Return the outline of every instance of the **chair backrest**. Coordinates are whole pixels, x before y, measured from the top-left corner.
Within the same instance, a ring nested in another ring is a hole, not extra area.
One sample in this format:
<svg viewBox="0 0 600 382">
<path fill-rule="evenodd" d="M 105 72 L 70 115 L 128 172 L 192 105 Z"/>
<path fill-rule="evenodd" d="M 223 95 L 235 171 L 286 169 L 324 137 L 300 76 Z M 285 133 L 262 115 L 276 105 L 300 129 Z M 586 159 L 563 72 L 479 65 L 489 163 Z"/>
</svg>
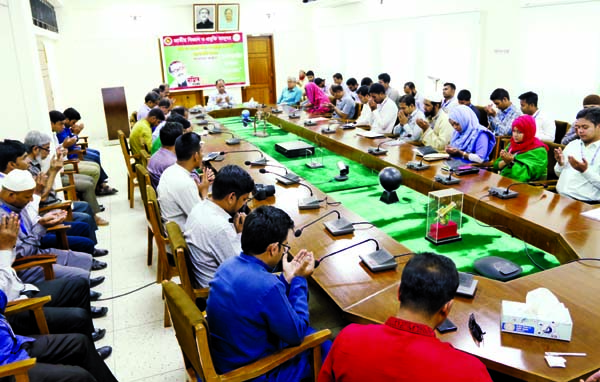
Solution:
<svg viewBox="0 0 600 382">
<path fill-rule="evenodd" d="M 138 181 L 140 192 L 144 207 L 147 219 L 149 220 L 148 201 L 146 189 L 146 185 L 151 185 L 150 177 L 148 171 L 144 166 L 140 164 L 136 164 L 135 166 L 137 179 Z"/>
<path fill-rule="evenodd" d="M 549 149 L 547 155 L 548 161 L 547 176 L 546 180 L 556 180 L 559 178 L 558 177 L 554 171 L 554 167 L 556 163 L 556 160 L 554 156 L 554 151 L 557 147 L 558 148 L 564 149 L 565 145 L 549 142 L 543 142 L 548 145 Z"/>
<path fill-rule="evenodd" d="M 201 380 L 205 382 L 219 381 L 221 379 L 215 370 L 210 352 L 209 343 L 209 335 L 208 324 L 202 313 L 196 306 L 194 302 L 186 293 L 182 288 L 172 281 L 165 281 L 162 283 L 164 294 L 172 320 L 173 325 L 179 345 L 186 361 L 190 364 L 197 373 Z"/>
<path fill-rule="evenodd" d="M 560 144 L 563 138 L 569 130 L 571 126 L 568 122 L 561 121 L 555 120 L 555 124 L 556 128 L 555 135 L 554 143 Z"/>
<path fill-rule="evenodd" d="M 179 225 L 175 222 L 167 222 L 166 227 L 167 235 L 169 239 L 173 253 L 175 257 L 175 261 L 177 266 L 182 287 L 191 298 L 195 300 L 194 288 L 188 271 L 191 267 L 190 253 L 189 248 Z"/>
<path fill-rule="evenodd" d="M 355 102 L 355 110 L 354 115 L 349 117 L 348 119 L 350 119 L 357 120 L 360 115 L 362 110 L 363 104 L 360 102 Z"/>
<path fill-rule="evenodd" d="M 157 198 L 156 192 L 151 185 L 146 185 L 146 194 L 148 210 L 148 217 L 150 221 L 152 230 L 158 245 L 162 245 L 166 246 L 166 237 L 164 227 L 162 223 L 160 208 Z"/>
<path fill-rule="evenodd" d="M 488 115 L 487 112 L 483 106 L 476 106 L 480 114 L 479 117 L 479 122 L 482 126 L 487 127 L 489 127 Z"/>
<path fill-rule="evenodd" d="M 496 136 L 496 143 L 490 155 L 489 161 L 493 163 L 499 156 L 500 155 L 500 151 L 506 146 L 507 142 L 510 142 L 510 136 Z"/>
<path fill-rule="evenodd" d="M 130 177 L 130 178 L 134 178 L 135 176 L 131 159 L 132 159 L 131 152 L 127 141 L 125 135 L 122 130 L 118 130 L 118 136 L 123 155 L 128 173 Z"/>
</svg>

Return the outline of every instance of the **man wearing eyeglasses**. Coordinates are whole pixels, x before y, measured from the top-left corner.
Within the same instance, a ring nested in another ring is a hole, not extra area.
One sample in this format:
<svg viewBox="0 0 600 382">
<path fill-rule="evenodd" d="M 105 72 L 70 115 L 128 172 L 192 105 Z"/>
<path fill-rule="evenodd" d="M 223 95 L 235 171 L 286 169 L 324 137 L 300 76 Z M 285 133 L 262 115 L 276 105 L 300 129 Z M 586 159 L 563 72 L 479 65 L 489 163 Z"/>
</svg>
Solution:
<svg viewBox="0 0 600 382">
<path fill-rule="evenodd" d="M 236 165 L 229 165 L 222 168 L 217 174 L 212 185 L 212 195 L 199 203 L 191 210 L 185 225 L 185 237 L 191 252 L 191 273 L 196 287 L 207 288 L 217 269 L 226 259 L 239 255 L 241 251 L 240 239 L 246 213 L 239 212 L 246 204 L 254 187 L 254 181 L 247 171 Z"/>
<path fill-rule="evenodd" d="M 260 206 L 246 217 L 241 238 L 242 254 L 229 259 L 220 266 L 210 284 L 210 292 L 206 310 L 211 333 L 211 353 L 218 373 L 225 373 L 276 352 L 288 346 L 298 346 L 306 336 L 314 331 L 309 326 L 307 277 L 314 271 L 314 258 L 312 253 L 304 249 L 299 251 L 291 262 L 288 257 L 289 246 L 287 242 L 294 223 L 286 212 L 271 206 Z M 311 375 L 310 355 L 305 352 L 254 381 L 298 381 Z M 271 274 L 281 262 L 283 270 L 280 275 Z M 326 343 L 322 350 L 325 355 L 330 344 Z"/>
<path fill-rule="evenodd" d="M 397 314 L 391 317 L 382 325 L 364 325 L 352 324 L 343 329 L 337 337 L 323 365 L 318 378 L 318 382 L 329 382 L 338 381 L 353 382 L 374 380 L 381 381 L 453 381 L 492 382 L 484 365 L 475 357 L 454 349 L 451 345 L 437 339 L 434 331 L 449 315 L 459 283 L 458 273 L 454 264 L 449 258 L 431 253 L 422 253 L 416 255 L 408 261 L 403 270 L 398 295 L 400 305 Z"/>
</svg>

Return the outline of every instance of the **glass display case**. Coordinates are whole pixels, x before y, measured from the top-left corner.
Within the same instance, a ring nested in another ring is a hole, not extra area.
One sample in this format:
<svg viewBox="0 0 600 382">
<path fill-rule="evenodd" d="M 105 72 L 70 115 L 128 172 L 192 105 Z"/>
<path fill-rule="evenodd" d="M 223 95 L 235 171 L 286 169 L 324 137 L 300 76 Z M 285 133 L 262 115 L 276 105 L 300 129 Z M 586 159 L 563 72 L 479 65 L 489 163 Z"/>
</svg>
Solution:
<svg viewBox="0 0 600 382">
<path fill-rule="evenodd" d="M 426 234 L 426 239 L 437 245 L 444 244 L 456 241 L 461 240 L 462 212 L 464 196 L 462 192 L 452 189 L 447 189 L 430 192 L 428 195 L 429 198 L 427 211 Z"/>
</svg>

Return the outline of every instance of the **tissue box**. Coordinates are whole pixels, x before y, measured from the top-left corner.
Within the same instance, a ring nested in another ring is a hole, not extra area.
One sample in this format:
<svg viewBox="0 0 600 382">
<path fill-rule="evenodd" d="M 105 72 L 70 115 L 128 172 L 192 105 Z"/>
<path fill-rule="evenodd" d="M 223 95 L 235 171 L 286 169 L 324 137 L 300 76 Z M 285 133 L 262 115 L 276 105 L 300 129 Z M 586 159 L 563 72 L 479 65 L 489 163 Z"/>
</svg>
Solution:
<svg viewBox="0 0 600 382">
<path fill-rule="evenodd" d="M 512 301 L 502 301 L 501 330 L 505 332 L 567 341 L 571 341 L 572 327 L 572 321 L 570 315 L 559 319 L 553 320 L 554 317 L 538 317 L 526 311 L 526 304 Z"/>
</svg>

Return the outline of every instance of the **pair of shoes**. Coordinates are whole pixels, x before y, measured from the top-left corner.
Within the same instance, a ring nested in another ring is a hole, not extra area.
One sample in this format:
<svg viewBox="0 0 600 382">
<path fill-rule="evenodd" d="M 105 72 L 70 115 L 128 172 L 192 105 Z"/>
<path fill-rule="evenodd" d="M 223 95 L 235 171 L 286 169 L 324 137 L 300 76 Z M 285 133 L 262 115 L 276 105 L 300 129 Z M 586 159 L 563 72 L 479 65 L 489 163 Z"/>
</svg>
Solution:
<svg viewBox="0 0 600 382">
<path fill-rule="evenodd" d="M 96 190 L 96 195 L 99 196 L 103 196 L 116 194 L 118 191 L 119 190 L 109 187 L 111 186 L 107 186 Z"/>
<path fill-rule="evenodd" d="M 107 267 L 107 263 L 100 261 L 94 259 L 92 265 L 91 270 L 94 271 L 105 269 Z"/>
<path fill-rule="evenodd" d="M 90 288 L 93 288 L 99 285 L 105 281 L 105 276 L 101 276 L 94 278 L 90 278 Z"/>
<path fill-rule="evenodd" d="M 109 251 L 107 249 L 103 249 L 95 248 L 93 253 L 92 254 L 93 257 L 100 257 L 108 255 Z"/>
<path fill-rule="evenodd" d="M 103 346 L 103 347 L 96 349 L 101 359 L 104 360 L 110 356 L 112 352 L 112 347 L 108 346 Z"/>
<path fill-rule="evenodd" d="M 102 293 L 91 290 L 90 291 L 90 301 L 97 301 L 102 295 Z"/>
<path fill-rule="evenodd" d="M 91 309 L 91 314 L 92 318 L 100 318 L 106 316 L 108 309 L 107 307 L 97 307 L 91 306 L 90 311 Z"/>
<path fill-rule="evenodd" d="M 94 218 L 97 226 L 105 226 L 109 225 L 109 222 L 105 219 L 98 215 L 95 215 Z"/>
<path fill-rule="evenodd" d="M 95 330 L 92 334 L 92 338 L 93 342 L 99 341 L 100 340 L 104 337 L 106 333 L 106 329 L 95 329 Z"/>
</svg>

